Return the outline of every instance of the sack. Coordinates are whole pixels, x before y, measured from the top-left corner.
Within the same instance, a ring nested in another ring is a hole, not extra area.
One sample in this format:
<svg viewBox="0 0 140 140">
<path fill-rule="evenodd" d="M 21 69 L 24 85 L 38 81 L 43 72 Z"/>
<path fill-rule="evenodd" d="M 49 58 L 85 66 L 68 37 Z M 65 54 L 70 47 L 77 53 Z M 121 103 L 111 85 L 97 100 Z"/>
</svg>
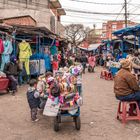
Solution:
<svg viewBox="0 0 140 140">
<path fill-rule="evenodd" d="M 43 113 L 43 115 L 49 116 L 53 116 L 53 117 L 57 116 L 58 112 L 59 112 L 60 104 L 55 104 L 54 100 L 53 102 L 49 97 L 45 105 L 45 107 Z"/>
</svg>

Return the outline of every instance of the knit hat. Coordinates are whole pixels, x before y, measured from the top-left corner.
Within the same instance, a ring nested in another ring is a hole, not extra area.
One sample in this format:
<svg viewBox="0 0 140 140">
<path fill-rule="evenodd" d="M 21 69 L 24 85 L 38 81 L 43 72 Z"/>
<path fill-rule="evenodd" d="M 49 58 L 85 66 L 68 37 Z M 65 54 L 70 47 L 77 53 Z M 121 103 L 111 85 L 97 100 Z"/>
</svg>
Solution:
<svg viewBox="0 0 140 140">
<path fill-rule="evenodd" d="M 131 62 L 127 59 L 123 59 L 120 61 L 122 68 L 127 69 L 131 68 Z"/>
<path fill-rule="evenodd" d="M 10 61 L 14 63 L 18 60 L 17 59 L 16 56 L 12 55 L 14 56 L 11 56 Z"/>
</svg>

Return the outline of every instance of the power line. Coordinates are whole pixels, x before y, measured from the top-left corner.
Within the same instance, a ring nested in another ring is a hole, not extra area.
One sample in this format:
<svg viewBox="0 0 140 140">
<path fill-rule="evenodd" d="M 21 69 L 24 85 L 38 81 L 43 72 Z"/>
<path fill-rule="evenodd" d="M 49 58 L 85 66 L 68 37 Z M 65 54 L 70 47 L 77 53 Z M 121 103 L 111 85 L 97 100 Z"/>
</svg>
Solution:
<svg viewBox="0 0 140 140">
<path fill-rule="evenodd" d="M 81 0 L 68 0 L 70 1 L 82 3 L 87 3 L 91 4 L 104 5 L 112 5 L 110 6 L 115 5 L 123 5 L 123 3 L 106 3 L 94 2 Z M 126 3 L 128 4 L 133 5 L 140 5 L 139 3 L 129 3 L 133 0 L 128 0 L 130 1 Z"/>
<path fill-rule="evenodd" d="M 108 13 L 94 12 L 87 11 L 77 10 L 71 9 L 67 9 L 63 8 L 67 11 L 77 13 L 81 13 L 88 14 L 101 15 L 121 15 L 119 14 L 124 15 L 124 13 Z M 132 14 L 128 13 L 131 15 L 140 15 L 140 14 L 136 14 L 130 13 Z"/>
<path fill-rule="evenodd" d="M 135 8 L 134 11 L 131 12 L 133 12 L 137 11 L 140 7 L 140 4 L 134 5 L 136 4 L 130 4 Z M 131 20 L 133 20 L 140 16 L 140 15 L 136 15 L 136 16 L 130 19 Z"/>
<path fill-rule="evenodd" d="M 120 11 L 119 13 L 121 13 L 123 10 L 125 6 L 123 4 L 123 6 Z M 120 14 L 118 15 L 117 16 L 115 20 L 117 20 Z"/>
<path fill-rule="evenodd" d="M 92 19 L 97 20 L 106 21 L 110 19 L 106 19 L 96 18 L 84 16 L 69 15 L 68 14 L 65 16 L 72 17 L 81 18 L 85 19 L 89 19 L 94 20 Z"/>
<path fill-rule="evenodd" d="M 71 1 L 85 3 L 87 3 L 101 5 L 122 5 L 122 3 L 104 3 L 94 2 L 81 0 L 69 0 Z"/>
<path fill-rule="evenodd" d="M 77 21 L 79 22 L 73 21 L 62 21 L 60 22 L 67 23 L 84 23 L 89 24 L 100 23 L 104 23 L 102 22 L 87 22 Z"/>
<path fill-rule="evenodd" d="M 129 0 L 127 4 L 128 4 L 133 0 Z"/>
</svg>

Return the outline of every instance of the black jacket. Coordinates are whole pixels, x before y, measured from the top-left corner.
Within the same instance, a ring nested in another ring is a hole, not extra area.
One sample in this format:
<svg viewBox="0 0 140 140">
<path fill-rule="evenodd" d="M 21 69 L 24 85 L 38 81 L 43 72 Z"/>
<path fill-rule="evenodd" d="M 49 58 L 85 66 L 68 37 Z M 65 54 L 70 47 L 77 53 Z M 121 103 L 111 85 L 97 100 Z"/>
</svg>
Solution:
<svg viewBox="0 0 140 140">
<path fill-rule="evenodd" d="M 40 98 L 38 97 L 39 98 L 35 98 L 34 94 L 36 94 L 34 93 L 38 91 L 34 90 L 29 90 L 31 91 L 27 91 L 27 98 L 29 105 L 31 109 L 34 108 L 38 108 L 40 104 Z"/>
<path fill-rule="evenodd" d="M 88 61 L 87 57 L 85 56 L 81 56 L 80 61 L 82 63 L 87 63 Z"/>
<path fill-rule="evenodd" d="M 12 75 L 17 76 L 19 71 L 19 69 L 18 65 L 11 62 L 10 62 L 6 64 L 4 68 L 4 73 L 6 73 L 6 75 Z"/>
</svg>

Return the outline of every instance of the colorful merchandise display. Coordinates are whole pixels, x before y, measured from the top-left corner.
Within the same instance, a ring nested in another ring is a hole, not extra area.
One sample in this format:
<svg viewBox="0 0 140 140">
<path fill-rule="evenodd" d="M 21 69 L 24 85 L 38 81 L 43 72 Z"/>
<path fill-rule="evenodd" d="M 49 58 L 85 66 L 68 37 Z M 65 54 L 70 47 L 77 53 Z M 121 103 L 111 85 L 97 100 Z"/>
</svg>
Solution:
<svg viewBox="0 0 140 140">
<path fill-rule="evenodd" d="M 49 78 L 47 82 L 48 82 L 49 88 L 49 97 L 48 95 L 49 100 L 47 102 L 44 111 L 44 115 L 50 116 L 54 116 L 55 113 L 57 116 L 56 110 L 59 111 L 60 108 L 64 110 L 66 110 L 72 115 L 74 115 L 74 112 L 79 108 L 76 108 L 82 105 L 82 98 L 78 92 L 77 87 L 77 79 L 78 75 L 81 75 L 82 71 L 82 66 L 80 65 L 76 65 L 78 66 L 71 66 L 70 68 L 64 67 L 66 68 L 60 68 L 60 69 L 56 74 L 54 78 L 52 77 Z M 53 103 L 54 108 L 52 106 L 51 110 L 53 108 L 52 113 L 51 115 L 50 107 L 49 105 L 51 101 L 52 105 Z M 58 108 L 59 106 L 59 109 Z"/>
</svg>

